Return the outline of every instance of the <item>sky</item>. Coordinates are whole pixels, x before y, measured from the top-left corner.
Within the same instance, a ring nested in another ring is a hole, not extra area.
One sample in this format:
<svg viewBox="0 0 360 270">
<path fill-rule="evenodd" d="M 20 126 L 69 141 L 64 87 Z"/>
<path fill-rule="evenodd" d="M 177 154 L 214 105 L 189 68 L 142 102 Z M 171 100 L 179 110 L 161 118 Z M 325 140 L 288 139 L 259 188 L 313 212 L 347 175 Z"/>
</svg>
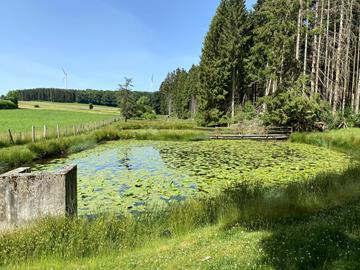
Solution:
<svg viewBox="0 0 360 270">
<path fill-rule="evenodd" d="M 184 0 L 178 1 L 158 0 L 20 0 L 0 0 L 0 75 L 0 95 L 14 89 L 44 87 L 65 88 L 62 66 L 68 74 L 68 88 L 77 89 L 102 89 L 115 90 L 125 77 L 133 78 L 134 90 L 147 91 L 157 90 L 167 73 L 179 67 L 187 69 L 199 62 L 203 40 L 220 0 Z M 254 4 L 255 0 L 246 0 L 249 8 Z"/>
</svg>

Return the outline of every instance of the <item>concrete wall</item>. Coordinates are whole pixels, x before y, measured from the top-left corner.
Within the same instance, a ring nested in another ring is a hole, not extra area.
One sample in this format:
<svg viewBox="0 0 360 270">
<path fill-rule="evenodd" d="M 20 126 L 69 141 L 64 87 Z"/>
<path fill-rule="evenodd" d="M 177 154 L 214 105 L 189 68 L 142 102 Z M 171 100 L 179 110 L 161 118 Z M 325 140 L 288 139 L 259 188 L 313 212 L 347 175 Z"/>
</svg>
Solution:
<svg viewBox="0 0 360 270">
<path fill-rule="evenodd" d="M 72 216 L 77 214 L 77 166 L 69 166 L 60 171 L 54 173 L 42 172 L 31 173 L 31 168 L 21 168 L 11 171 L 0 176 L 0 230 L 18 227 L 36 219 L 48 216 L 63 216 L 67 215 Z"/>
</svg>

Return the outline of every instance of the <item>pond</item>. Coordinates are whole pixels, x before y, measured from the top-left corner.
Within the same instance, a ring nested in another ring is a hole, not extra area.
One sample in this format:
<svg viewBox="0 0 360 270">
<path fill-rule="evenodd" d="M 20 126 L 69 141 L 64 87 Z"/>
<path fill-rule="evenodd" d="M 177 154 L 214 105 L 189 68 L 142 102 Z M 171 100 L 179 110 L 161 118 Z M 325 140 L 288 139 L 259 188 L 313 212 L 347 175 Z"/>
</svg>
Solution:
<svg viewBox="0 0 360 270">
<path fill-rule="evenodd" d="M 282 185 L 297 181 L 304 181 L 324 171 L 342 171 L 352 161 L 345 155 L 325 149 L 308 145 L 278 142 L 226 141 L 176 142 L 134 141 L 117 141 L 104 144 L 92 149 L 63 158 L 54 160 L 47 164 L 38 164 L 36 170 L 55 170 L 70 164 L 76 164 L 78 168 L 78 207 L 79 215 L 88 215 L 103 212 L 120 212 L 124 210 L 134 212 L 143 211 L 147 208 L 156 205 L 164 205 L 172 201 L 180 201 L 190 196 L 207 196 L 239 182 L 258 183 L 268 187 Z"/>
</svg>

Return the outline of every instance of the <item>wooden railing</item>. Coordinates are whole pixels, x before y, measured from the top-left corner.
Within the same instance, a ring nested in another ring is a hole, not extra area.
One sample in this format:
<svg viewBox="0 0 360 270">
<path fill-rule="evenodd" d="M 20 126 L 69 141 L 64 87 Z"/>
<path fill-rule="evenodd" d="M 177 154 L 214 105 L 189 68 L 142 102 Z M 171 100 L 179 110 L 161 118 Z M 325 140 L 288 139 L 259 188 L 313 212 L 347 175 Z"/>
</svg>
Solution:
<svg viewBox="0 0 360 270">
<path fill-rule="evenodd" d="M 256 140 L 286 140 L 290 137 L 293 132 L 293 128 L 291 127 L 266 127 L 262 133 L 254 134 L 243 134 L 231 132 L 227 133 L 222 133 L 218 130 L 215 130 L 214 134 L 210 137 L 210 139 L 231 140 L 239 140 L 243 139 Z"/>
</svg>

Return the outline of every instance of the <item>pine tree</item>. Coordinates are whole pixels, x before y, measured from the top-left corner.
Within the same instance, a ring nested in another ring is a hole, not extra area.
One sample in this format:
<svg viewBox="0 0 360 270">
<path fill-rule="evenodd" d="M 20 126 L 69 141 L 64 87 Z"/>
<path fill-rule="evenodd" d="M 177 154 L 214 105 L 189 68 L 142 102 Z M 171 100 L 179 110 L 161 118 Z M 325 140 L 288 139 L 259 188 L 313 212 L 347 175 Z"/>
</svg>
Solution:
<svg viewBox="0 0 360 270">
<path fill-rule="evenodd" d="M 252 47 L 247 62 L 247 75 L 253 84 L 256 84 L 257 91 L 257 95 L 266 96 L 276 93 L 279 88 L 283 88 L 294 79 L 294 74 L 299 73 L 296 69 L 297 65 L 294 55 L 296 44 L 298 17 L 297 3 L 290 0 L 268 0 L 257 6 L 251 17 L 252 31 Z"/>
<path fill-rule="evenodd" d="M 136 114 L 136 106 L 135 101 L 131 92 L 131 87 L 133 87 L 132 83 L 132 79 L 128 78 L 125 77 L 125 81 L 124 84 L 120 84 L 119 87 L 119 91 L 118 102 L 121 113 L 124 118 L 125 122 Z"/>
<path fill-rule="evenodd" d="M 243 0 L 222 0 L 212 21 L 203 45 L 200 68 L 200 78 L 201 84 L 199 96 L 199 114 L 198 118 L 201 125 L 216 125 L 223 122 L 229 111 L 234 116 L 235 101 L 235 97 L 239 94 L 242 83 L 243 65 L 244 54 L 246 39 L 246 22 L 247 16 Z"/>
</svg>

